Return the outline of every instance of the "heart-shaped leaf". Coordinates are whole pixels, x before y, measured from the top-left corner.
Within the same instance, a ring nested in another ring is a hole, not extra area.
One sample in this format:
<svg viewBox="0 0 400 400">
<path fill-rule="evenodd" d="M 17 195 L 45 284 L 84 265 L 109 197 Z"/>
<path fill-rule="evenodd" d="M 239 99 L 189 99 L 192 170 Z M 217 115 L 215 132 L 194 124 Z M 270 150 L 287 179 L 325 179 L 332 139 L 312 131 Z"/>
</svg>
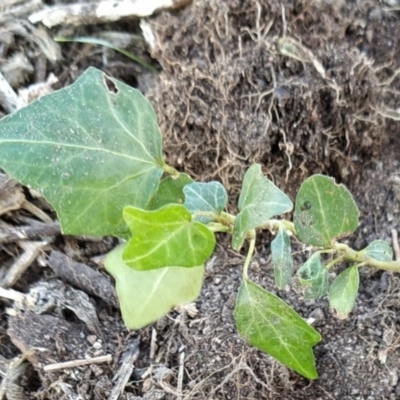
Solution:
<svg viewBox="0 0 400 400">
<path fill-rule="evenodd" d="M 203 264 L 211 255 L 215 246 L 215 236 L 206 226 L 193 220 L 189 211 L 182 205 L 173 204 L 154 211 L 148 211 L 132 207 L 125 207 L 123 214 L 126 222 L 132 233 L 132 237 L 128 243 L 123 256 L 124 263 L 137 270 L 150 270 L 167 266 L 188 267 L 195 267 Z"/>
<path fill-rule="evenodd" d="M 320 253 L 315 253 L 300 267 L 297 273 L 299 277 L 300 282 L 304 288 L 304 295 L 306 299 L 316 299 L 321 297 L 327 293 L 329 284 L 328 279 L 328 272 L 323 265 L 321 261 Z"/>
<path fill-rule="evenodd" d="M 192 214 L 198 212 L 204 211 L 216 214 L 220 214 L 226 206 L 227 200 L 227 194 L 225 189 L 221 183 L 214 181 L 205 183 L 199 182 L 194 182 L 187 185 L 183 188 L 185 199 L 184 205 Z M 211 222 L 213 219 L 208 217 L 198 216 L 195 219 L 203 223 Z"/>
<path fill-rule="evenodd" d="M 157 320 L 167 313 L 175 306 L 192 302 L 199 296 L 202 285 L 204 272 L 204 267 L 202 266 L 191 268 L 167 267 L 149 271 L 138 271 L 126 265 L 122 259 L 122 255 L 126 245 L 124 244 L 116 248 L 108 254 L 105 260 L 105 268 L 114 278 L 116 282 L 116 287 L 123 319 L 126 326 L 131 329 L 138 329 Z"/>
<path fill-rule="evenodd" d="M 312 347 L 321 340 L 319 333 L 306 322 L 290 307 L 282 300 L 249 280 L 244 280 L 239 290 L 234 312 L 234 316 L 239 333 L 250 344 L 269 354 L 288 367 L 307 378 L 314 379 L 318 377 L 315 367 L 315 362 Z"/>
<path fill-rule="evenodd" d="M 274 268 L 275 285 L 280 289 L 283 289 L 289 282 L 292 274 L 293 264 L 293 260 L 291 250 L 290 238 L 285 229 L 283 225 L 280 225 L 279 230 L 275 238 L 271 243 L 271 251 L 272 261 Z"/>
<path fill-rule="evenodd" d="M 394 260 L 393 259 L 393 253 L 392 249 L 386 241 L 380 240 L 376 240 L 371 243 L 364 249 L 359 253 L 365 254 L 370 257 L 378 261 L 386 262 Z"/>
<path fill-rule="evenodd" d="M 167 205 L 171 204 L 183 204 L 185 197 L 183 190 L 185 186 L 194 181 L 187 174 L 181 173 L 178 179 L 174 179 L 173 177 L 169 176 L 162 180 L 157 191 L 152 198 L 148 207 L 149 210 L 155 210 Z"/>
<path fill-rule="evenodd" d="M 350 234 L 354 232 L 358 225 L 359 211 L 357 206 L 351 194 L 345 186 L 336 184 L 334 179 L 321 175 L 314 175 L 304 181 L 300 188 L 296 198 L 296 203 L 294 217 L 294 223 L 299 239 L 303 242 L 310 245 L 331 248 L 332 242 L 336 239 Z"/>
<path fill-rule="evenodd" d="M 235 250 L 239 250 L 242 246 L 247 233 L 251 230 L 256 228 L 264 224 L 273 217 L 291 211 L 293 205 L 289 198 L 269 180 L 263 176 L 260 164 L 253 164 L 247 171 L 244 177 L 238 205 L 240 212 L 237 216 L 235 221 L 232 242 L 232 246 Z"/>
<path fill-rule="evenodd" d="M 339 274 L 332 283 L 329 292 L 329 302 L 331 308 L 337 311 L 337 317 L 340 319 L 345 319 L 352 310 L 354 306 L 357 297 L 359 286 L 359 274 L 358 267 L 355 265 L 346 269 Z"/>
<path fill-rule="evenodd" d="M 44 97 L 0 121 L 0 166 L 11 176 L 22 183 L 41 192 L 57 212 L 64 233 L 70 234 L 107 235 L 118 235 L 126 233 L 127 229 L 122 217 L 123 208 L 128 205 L 145 208 L 156 190 L 163 171 L 162 140 L 153 108 L 140 92 L 120 82 L 93 68 L 89 68 L 75 83 L 66 88 Z"/>
</svg>

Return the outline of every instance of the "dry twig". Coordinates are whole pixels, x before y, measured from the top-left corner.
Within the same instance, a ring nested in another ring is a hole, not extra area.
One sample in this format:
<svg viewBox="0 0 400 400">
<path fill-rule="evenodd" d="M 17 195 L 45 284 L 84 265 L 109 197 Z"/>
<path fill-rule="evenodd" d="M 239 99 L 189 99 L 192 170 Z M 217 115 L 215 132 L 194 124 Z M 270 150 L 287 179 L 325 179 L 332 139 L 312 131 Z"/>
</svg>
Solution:
<svg viewBox="0 0 400 400">
<path fill-rule="evenodd" d="M 112 361 L 112 357 L 109 353 L 108 355 L 89 358 L 86 359 L 74 360 L 61 363 L 50 364 L 43 367 L 43 370 L 46 372 L 63 369 L 68 368 L 72 368 L 85 365 L 102 363 L 106 362 L 110 362 Z"/>
</svg>

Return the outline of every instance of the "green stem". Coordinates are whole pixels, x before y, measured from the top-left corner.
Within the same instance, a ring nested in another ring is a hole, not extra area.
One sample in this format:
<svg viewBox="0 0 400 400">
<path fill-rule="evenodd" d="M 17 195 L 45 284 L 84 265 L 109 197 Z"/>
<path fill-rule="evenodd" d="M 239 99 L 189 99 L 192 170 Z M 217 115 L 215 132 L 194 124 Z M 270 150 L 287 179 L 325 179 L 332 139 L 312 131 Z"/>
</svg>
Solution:
<svg viewBox="0 0 400 400">
<path fill-rule="evenodd" d="M 208 229 L 212 232 L 216 233 L 223 232 L 228 233 L 232 233 L 232 228 L 229 226 L 224 225 L 219 223 L 215 223 L 211 222 L 212 223 L 207 224 Z"/>
<path fill-rule="evenodd" d="M 282 225 L 289 231 L 294 235 L 298 235 L 297 234 L 294 224 L 292 222 L 282 219 L 284 220 L 271 219 L 264 224 L 258 227 L 260 229 L 267 229 L 273 232 L 274 232 L 278 231 L 280 226 Z"/>
<path fill-rule="evenodd" d="M 248 270 L 254 251 L 255 247 L 256 235 L 256 233 L 254 229 L 248 232 L 249 243 L 249 247 L 245 262 L 243 268 L 243 278 L 244 280 L 248 279 Z"/>
<path fill-rule="evenodd" d="M 343 257 L 339 257 L 337 258 L 336 258 L 331 261 L 327 264 L 325 265 L 325 269 L 329 270 L 330 268 L 339 263 L 343 262 Z"/>
<path fill-rule="evenodd" d="M 350 248 L 348 245 L 340 243 L 335 243 L 333 247 L 336 251 L 338 251 L 342 258 L 346 261 L 351 261 L 351 262 L 367 264 L 372 267 L 383 270 L 395 272 L 400 272 L 400 261 L 380 261 L 373 259 L 375 258 L 370 257 L 365 253 L 356 251 Z"/>
<path fill-rule="evenodd" d="M 180 176 L 180 175 L 179 171 L 178 171 L 172 167 L 165 163 L 161 166 L 163 167 L 163 171 L 168 174 L 174 179 L 178 179 Z"/>
<path fill-rule="evenodd" d="M 194 218 L 199 217 L 207 217 L 213 220 L 213 221 L 217 221 L 220 224 L 229 227 L 229 229 L 225 231 L 227 232 L 232 232 L 233 230 L 233 224 L 235 217 L 227 213 L 223 212 L 221 214 L 217 214 L 213 212 L 209 211 L 197 211 L 192 214 L 193 219 Z"/>
</svg>

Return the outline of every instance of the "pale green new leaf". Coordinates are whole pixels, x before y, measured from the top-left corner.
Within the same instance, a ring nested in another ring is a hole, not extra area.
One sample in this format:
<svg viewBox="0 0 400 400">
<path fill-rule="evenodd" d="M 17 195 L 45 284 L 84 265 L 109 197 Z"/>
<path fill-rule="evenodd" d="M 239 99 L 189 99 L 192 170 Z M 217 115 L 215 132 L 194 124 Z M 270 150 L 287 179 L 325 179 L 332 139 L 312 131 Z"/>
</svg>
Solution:
<svg viewBox="0 0 400 400">
<path fill-rule="evenodd" d="M 211 255 L 215 246 L 215 236 L 205 225 L 193 220 L 189 211 L 183 205 L 171 204 L 155 211 L 148 211 L 132 207 L 125 207 L 123 214 L 125 220 L 132 233 L 132 237 L 129 241 L 123 255 L 124 263 L 137 270 L 148 270 L 162 268 L 166 266 L 189 267 L 195 267 L 203 264 Z"/>
<path fill-rule="evenodd" d="M 218 215 L 222 212 L 226 205 L 228 199 L 226 191 L 222 184 L 216 181 L 208 182 L 207 183 L 197 182 L 190 183 L 183 188 L 185 199 L 184 205 L 192 214 L 198 212 L 210 212 Z M 194 218 L 200 222 L 207 223 L 213 221 L 213 218 L 205 216 L 198 216 Z"/>
<path fill-rule="evenodd" d="M 279 230 L 275 238 L 271 243 L 271 250 L 272 262 L 274 267 L 274 271 L 275 283 L 279 289 L 282 289 L 289 283 L 292 272 L 293 266 L 293 260 L 291 251 L 290 238 L 285 229 L 283 225 L 280 225 Z"/>
<path fill-rule="evenodd" d="M 315 367 L 315 362 L 312 347 L 321 340 L 319 333 L 306 322 L 290 307 L 282 300 L 249 280 L 244 280 L 239 290 L 234 312 L 234 316 L 239 333 L 248 343 L 269 354 L 288 367 L 306 378 L 314 379 L 318 377 Z"/>
<path fill-rule="evenodd" d="M 303 242 L 310 245 L 330 248 L 334 240 L 350 234 L 354 232 L 358 224 L 359 210 L 351 194 L 345 186 L 336 184 L 334 179 L 321 175 L 314 175 L 304 181 L 300 188 L 296 198 L 296 203 L 294 217 L 294 223 L 299 239 Z"/>
<path fill-rule="evenodd" d="M 41 192 L 57 212 L 64 234 L 121 235 L 128 231 L 122 217 L 123 207 L 130 205 L 145 208 L 157 189 L 163 171 L 162 140 L 153 108 L 140 92 L 94 68 L 89 68 L 75 83 L 68 87 L 40 99 L 0 121 L 0 167 L 18 181 Z"/>
<path fill-rule="evenodd" d="M 386 262 L 391 261 L 392 261 L 393 257 L 393 253 L 392 249 L 386 241 L 380 240 L 376 240 L 371 243 L 364 249 L 359 253 L 365 254 L 374 259 L 378 261 Z"/>
<path fill-rule="evenodd" d="M 173 177 L 169 176 L 162 180 L 157 191 L 152 198 L 148 207 L 149 210 L 155 210 L 167 205 L 172 204 L 183 204 L 185 197 L 183 191 L 184 186 L 194 181 L 187 174 L 181 173 L 178 179 L 174 179 Z"/>
<path fill-rule="evenodd" d="M 116 282 L 116 289 L 119 299 L 122 316 L 126 326 L 131 329 L 139 329 L 157 320 L 167 313 L 175 306 L 192 302 L 199 296 L 202 285 L 204 272 L 204 267 L 202 266 L 191 268 L 167 267 L 149 271 L 138 271 L 126 265 L 122 258 L 122 254 L 126 245 L 121 245 L 109 253 L 105 260 L 105 268 L 114 278 Z"/>
<path fill-rule="evenodd" d="M 304 288 L 304 295 L 306 299 L 316 299 L 321 297 L 327 293 L 329 284 L 328 277 L 328 272 L 323 265 L 321 261 L 320 253 L 315 253 L 299 268 L 298 272 L 299 280 Z"/>
<path fill-rule="evenodd" d="M 346 269 L 339 274 L 332 283 L 330 288 L 328 297 L 330 306 L 332 309 L 336 310 L 338 318 L 342 319 L 346 318 L 353 308 L 357 297 L 359 286 L 359 274 L 358 267 L 355 265 Z"/>
<path fill-rule="evenodd" d="M 247 171 L 244 177 L 238 205 L 240 212 L 237 216 L 235 221 L 232 242 L 232 246 L 235 250 L 239 250 L 242 246 L 245 238 L 248 232 L 264 224 L 273 217 L 291 211 L 293 205 L 289 198 L 267 178 L 263 175 L 259 164 L 253 164 Z"/>
</svg>

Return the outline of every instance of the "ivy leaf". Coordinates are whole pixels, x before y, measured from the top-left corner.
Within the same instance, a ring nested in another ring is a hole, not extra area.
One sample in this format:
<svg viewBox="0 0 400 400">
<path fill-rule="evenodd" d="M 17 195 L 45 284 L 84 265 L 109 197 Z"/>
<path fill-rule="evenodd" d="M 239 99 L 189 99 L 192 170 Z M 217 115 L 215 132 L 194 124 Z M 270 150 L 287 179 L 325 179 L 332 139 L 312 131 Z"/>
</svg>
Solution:
<svg viewBox="0 0 400 400">
<path fill-rule="evenodd" d="M 331 308 L 337 310 L 337 317 L 340 319 L 345 319 L 352 310 L 354 306 L 357 297 L 359 286 L 359 274 L 358 267 L 355 265 L 346 269 L 339 274 L 332 283 L 330 288 L 328 297 Z"/>
<path fill-rule="evenodd" d="M 194 182 L 184 187 L 183 190 L 185 197 L 184 206 L 192 213 L 204 211 L 216 214 L 220 214 L 226 206 L 228 200 L 226 191 L 221 183 L 214 181 L 205 183 L 199 182 Z M 213 219 L 208 217 L 200 216 L 195 218 L 197 220 L 203 223 L 207 223 L 213 221 Z"/>
<path fill-rule="evenodd" d="M 172 203 L 178 204 L 182 204 L 184 202 L 185 198 L 183 191 L 183 188 L 189 183 L 193 182 L 189 175 L 181 173 L 178 179 L 175 179 L 169 176 L 162 180 L 159 186 L 157 191 L 152 198 L 148 207 L 149 210 L 155 210 Z"/>
<path fill-rule="evenodd" d="M 232 242 L 232 247 L 238 251 L 242 246 L 247 232 L 262 225 L 275 216 L 283 214 L 290 211 L 293 205 L 289 198 L 269 180 L 263 176 L 260 164 L 253 164 L 247 171 L 244 177 L 238 205 L 240 212 L 237 216 L 235 221 Z"/>
<path fill-rule="evenodd" d="M 75 83 L 70 86 L 40 99 L 0 121 L 0 166 L 11 176 L 20 182 L 41 192 L 57 212 L 64 234 L 111 235 L 123 235 L 128 231 L 122 217 L 123 208 L 128 205 L 145 208 L 156 190 L 163 171 L 162 140 L 153 108 L 140 92 L 108 76 L 97 69 L 89 68 Z"/>
<path fill-rule="evenodd" d="M 328 271 L 326 270 L 321 262 L 321 258 L 319 253 L 315 253 L 299 268 L 298 273 L 299 278 L 300 282 L 305 289 L 304 291 L 304 295 L 306 299 L 316 299 L 321 297 L 327 293 L 329 284 L 328 279 Z"/>
<path fill-rule="evenodd" d="M 332 242 L 336 239 L 350 234 L 354 232 L 358 225 L 359 211 L 357 206 L 350 192 L 343 185 L 339 185 L 335 183 L 334 179 L 321 175 L 314 175 L 304 181 L 300 188 L 296 198 L 296 203 L 294 217 L 294 223 L 299 239 L 306 244 L 327 248 L 331 248 Z"/>
<path fill-rule="evenodd" d="M 292 272 L 293 266 L 293 260 L 291 251 L 290 238 L 285 229 L 283 225 L 280 225 L 278 233 L 274 239 L 271 243 L 271 249 L 272 261 L 274 268 L 275 285 L 280 289 L 283 289 L 289 283 Z"/>
<path fill-rule="evenodd" d="M 239 333 L 248 343 L 269 354 L 288 367 L 303 376 L 310 379 L 316 379 L 318 375 L 315 369 L 315 362 L 312 347 L 321 340 L 319 333 L 306 322 L 290 307 L 284 301 L 260 287 L 251 281 L 246 279 L 242 282 L 235 305 L 234 316 Z"/>
<path fill-rule="evenodd" d="M 391 248 L 387 242 L 382 240 L 376 240 L 371 243 L 364 249 L 359 253 L 365 254 L 370 257 L 378 261 L 387 262 L 392 261 L 393 259 L 393 252 Z"/>
<path fill-rule="evenodd" d="M 182 205 L 176 205 L 172 204 L 155 211 L 148 211 L 132 207 L 125 207 L 123 214 L 125 220 L 132 233 L 132 237 L 128 243 L 123 255 L 124 262 L 131 267 L 140 271 L 161 268 L 166 266 L 189 267 L 195 267 L 203 264 L 211 255 L 215 246 L 215 236 L 206 226 L 193 220 L 189 211 Z"/>
<path fill-rule="evenodd" d="M 167 267 L 148 271 L 138 271 L 126 265 L 121 257 L 126 246 L 125 244 L 116 248 L 109 253 L 105 260 L 105 268 L 114 278 L 116 282 L 116 289 L 118 296 L 122 315 L 125 325 L 131 329 L 139 329 L 157 320 L 167 313 L 175 306 L 192 302 L 199 296 L 202 285 L 204 272 L 204 266 L 200 266 L 192 268 Z"/>
</svg>

